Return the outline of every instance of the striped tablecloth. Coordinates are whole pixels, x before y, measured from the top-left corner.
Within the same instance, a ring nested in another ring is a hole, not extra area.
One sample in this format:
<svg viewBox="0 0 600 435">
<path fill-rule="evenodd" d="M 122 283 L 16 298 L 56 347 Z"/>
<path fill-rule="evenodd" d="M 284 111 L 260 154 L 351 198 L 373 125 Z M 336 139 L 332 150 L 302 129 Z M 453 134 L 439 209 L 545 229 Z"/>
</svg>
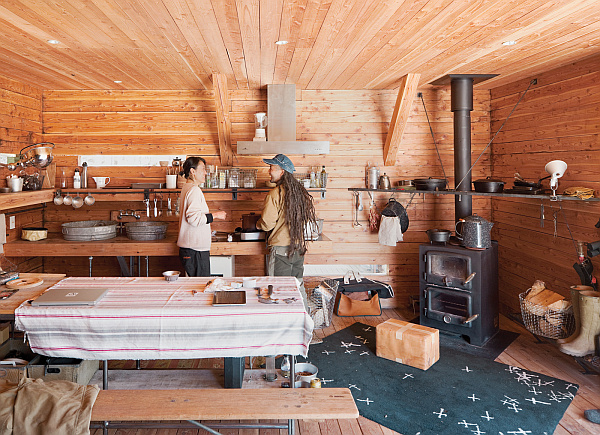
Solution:
<svg viewBox="0 0 600 435">
<path fill-rule="evenodd" d="M 274 286 L 273 298 L 279 298 L 278 304 L 259 304 L 255 289 L 247 289 L 247 305 L 212 306 L 213 293 L 203 293 L 208 278 L 181 278 L 173 282 L 167 282 L 162 278 L 82 278 L 74 277 L 62 280 L 50 288 L 109 288 L 108 292 L 95 306 L 61 307 L 34 307 L 25 301 L 15 312 L 15 327 L 26 332 L 33 352 L 49 356 L 88 359 L 174 359 L 257 356 L 278 354 L 307 355 L 314 322 L 305 311 L 295 277 L 257 277 L 257 286 L 266 287 L 269 283 Z M 287 304 L 282 301 L 287 298 L 297 298 L 294 302 Z M 242 283 L 241 277 L 224 280 Z"/>
</svg>

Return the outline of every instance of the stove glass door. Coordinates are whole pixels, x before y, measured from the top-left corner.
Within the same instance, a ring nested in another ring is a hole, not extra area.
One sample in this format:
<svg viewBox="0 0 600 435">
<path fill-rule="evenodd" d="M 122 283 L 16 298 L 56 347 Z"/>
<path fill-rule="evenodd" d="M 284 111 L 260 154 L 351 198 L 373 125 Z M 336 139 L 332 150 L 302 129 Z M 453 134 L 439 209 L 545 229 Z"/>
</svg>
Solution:
<svg viewBox="0 0 600 435">
<path fill-rule="evenodd" d="M 427 304 L 426 317 L 449 324 L 463 325 L 467 327 L 471 327 L 471 323 L 464 322 L 472 316 L 472 297 L 470 293 L 458 290 L 431 287 L 427 287 L 426 292 L 426 298 Z"/>
<path fill-rule="evenodd" d="M 430 251 L 426 253 L 426 281 L 445 286 L 471 289 L 471 282 L 465 283 L 465 282 L 472 272 L 471 258 L 467 256 L 446 252 Z"/>
</svg>

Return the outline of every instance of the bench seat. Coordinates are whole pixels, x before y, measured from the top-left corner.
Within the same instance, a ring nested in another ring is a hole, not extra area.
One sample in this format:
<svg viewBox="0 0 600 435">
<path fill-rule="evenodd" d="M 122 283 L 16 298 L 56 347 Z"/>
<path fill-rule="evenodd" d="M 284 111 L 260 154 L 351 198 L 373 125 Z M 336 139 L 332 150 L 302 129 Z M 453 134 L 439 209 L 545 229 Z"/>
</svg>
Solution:
<svg viewBox="0 0 600 435">
<path fill-rule="evenodd" d="M 101 390 L 92 409 L 92 421 L 153 421 L 176 420 L 242 420 L 281 419 L 353 419 L 359 417 L 359 413 L 349 388 L 265 388 L 263 389 L 189 389 L 167 390 Z"/>
</svg>

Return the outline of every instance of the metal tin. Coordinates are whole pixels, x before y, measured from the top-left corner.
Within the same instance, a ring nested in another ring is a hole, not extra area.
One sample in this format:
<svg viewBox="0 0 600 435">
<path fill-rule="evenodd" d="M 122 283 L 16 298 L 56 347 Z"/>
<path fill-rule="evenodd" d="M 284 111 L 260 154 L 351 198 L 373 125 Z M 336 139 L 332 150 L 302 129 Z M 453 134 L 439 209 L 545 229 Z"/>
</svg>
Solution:
<svg viewBox="0 0 600 435">
<path fill-rule="evenodd" d="M 321 381 L 319 378 L 315 378 L 311 380 L 310 385 L 311 388 L 321 388 Z"/>
</svg>

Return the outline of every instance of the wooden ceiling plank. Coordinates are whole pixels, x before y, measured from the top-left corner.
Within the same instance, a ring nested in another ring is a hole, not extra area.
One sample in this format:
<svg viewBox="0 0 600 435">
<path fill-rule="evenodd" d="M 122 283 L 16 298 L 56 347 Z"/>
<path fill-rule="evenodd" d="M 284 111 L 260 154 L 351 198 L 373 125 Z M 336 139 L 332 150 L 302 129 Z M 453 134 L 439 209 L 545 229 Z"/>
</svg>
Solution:
<svg viewBox="0 0 600 435">
<path fill-rule="evenodd" d="M 273 83 L 276 57 L 277 53 L 277 45 L 274 43 L 279 40 L 280 27 L 283 7 L 283 0 L 274 0 L 270 1 L 261 1 L 259 4 L 259 14 L 260 20 L 259 29 L 260 33 L 259 37 L 260 41 L 260 88 Z"/>
<path fill-rule="evenodd" d="M 420 74 L 410 73 L 400 79 L 400 86 L 397 99 L 392 116 L 383 151 L 384 162 L 386 166 L 392 166 L 396 161 L 398 152 L 404 131 L 405 131 L 412 105 L 415 99 L 420 77 Z"/>
<path fill-rule="evenodd" d="M 284 4 L 282 10 L 279 39 L 288 41 L 288 44 L 277 46 L 273 84 L 283 84 L 287 82 L 287 78 L 291 63 L 298 40 L 302 25 L 311 25 L 304 22 L 304 17 L 306 10 L 307 0 L 287 0 Z"/>
<path fill-rule="evenodd" d="M 235 0 L 210 0 L 220 30 L 220 34 L 225 44 L 231 65 L 235 75 L 238 89 L 248 89 L 248 79 L 246 69 L 246 61 L 244 55 L 243 46 L 236 5 Z"/>
<path fill-rule="evenodd" d="M 237 0 L 236 3 L 241 37 L 242 41 L 248 81 L 249 88 L 259 88 L 261 85 L 261 52 L 260 27 L 259 0 Z"/>
<path fill-rule="evenodd" d="M 232 166 L 233 162 L 233 153 L 231 139 L 230 109 L 231 105 L 227 88 L 227 80 L 225 75 L 219 74 L 213 74 L 212 76 L 215 95 L 215 102 L 217 122 L 219 142 L 220 162 L 222 166 Z"/>
</svg>

